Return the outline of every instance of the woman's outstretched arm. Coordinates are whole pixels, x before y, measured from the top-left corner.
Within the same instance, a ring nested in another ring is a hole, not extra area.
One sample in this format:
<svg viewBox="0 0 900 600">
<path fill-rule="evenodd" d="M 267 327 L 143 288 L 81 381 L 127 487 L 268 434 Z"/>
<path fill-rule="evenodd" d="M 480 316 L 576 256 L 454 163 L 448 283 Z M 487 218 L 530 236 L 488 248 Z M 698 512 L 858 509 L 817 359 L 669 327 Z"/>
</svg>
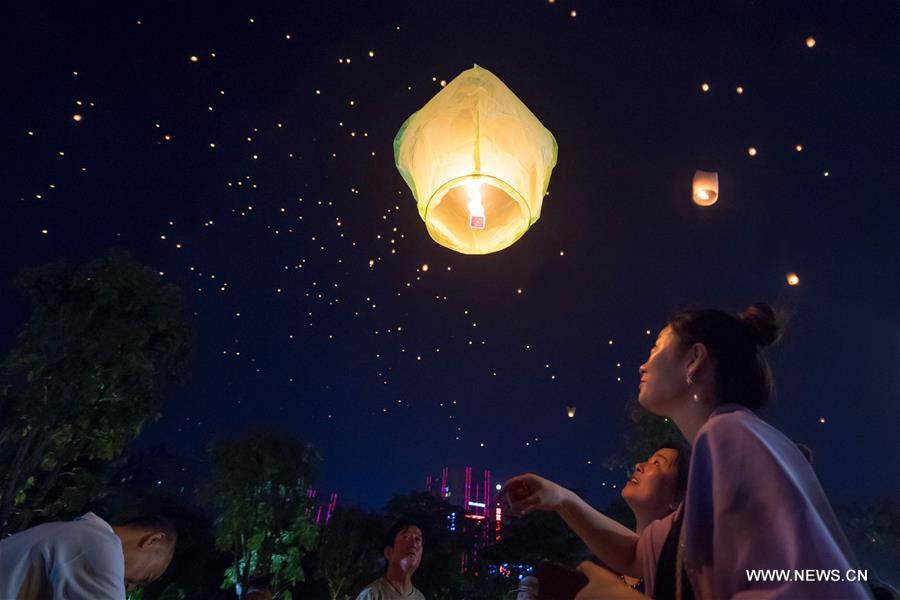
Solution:
<svg viewBox="0 0 900 600">
<path fill-rule="evenodd" d="M 526 474 L 511 478 L 500 491 L 500 498 L 507 503 L 513 514 L 523 515 L 534 510 L 554 511 L 562 518 L 570 529 L 577 534 L 595 556 L 616 572 L 635 577 L 642 577 L 642 545 L 637 534 L 589 505 L 575 493 L 553 482 L 533 474 Z"/>
</svg>

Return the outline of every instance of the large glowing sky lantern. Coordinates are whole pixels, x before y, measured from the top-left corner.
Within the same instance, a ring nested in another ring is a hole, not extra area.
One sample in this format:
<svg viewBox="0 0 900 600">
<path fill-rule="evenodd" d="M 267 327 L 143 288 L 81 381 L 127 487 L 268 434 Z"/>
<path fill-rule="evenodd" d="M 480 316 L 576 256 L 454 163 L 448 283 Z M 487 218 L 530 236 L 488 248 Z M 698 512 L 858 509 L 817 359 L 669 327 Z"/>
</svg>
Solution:
<svg viewBox="0 0 900 600">
<path fill-rule="evenodd" d="M 430 236 L 439 244 L 463 254 L 485 254 L 505 249 L 514 243 L 538 220 L 553 168 L 557 160 L 557 145 L 553 136 L 503 82 L 492 73 L 477 66 L 460 74 L 403 124 L 394 141 L 395 164 L 411 189 Z"/>
</svg>

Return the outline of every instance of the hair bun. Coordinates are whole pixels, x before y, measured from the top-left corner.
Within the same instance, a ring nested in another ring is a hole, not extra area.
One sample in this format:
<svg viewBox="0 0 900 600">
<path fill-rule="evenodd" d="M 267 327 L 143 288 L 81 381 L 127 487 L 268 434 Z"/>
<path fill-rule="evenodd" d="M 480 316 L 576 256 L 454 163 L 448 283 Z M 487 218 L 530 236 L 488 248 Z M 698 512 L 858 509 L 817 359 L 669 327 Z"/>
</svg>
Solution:
<svg viewBox="0 0 900 600">
<path fill-rule="evenodd" d="M 738 314 L 738 318 L 747 326 L 755 343 L 762 347 L 771 345 L 780 339 L 783 327 L 783 320 L 768 303 L 754 303 Z"/>
</svg>

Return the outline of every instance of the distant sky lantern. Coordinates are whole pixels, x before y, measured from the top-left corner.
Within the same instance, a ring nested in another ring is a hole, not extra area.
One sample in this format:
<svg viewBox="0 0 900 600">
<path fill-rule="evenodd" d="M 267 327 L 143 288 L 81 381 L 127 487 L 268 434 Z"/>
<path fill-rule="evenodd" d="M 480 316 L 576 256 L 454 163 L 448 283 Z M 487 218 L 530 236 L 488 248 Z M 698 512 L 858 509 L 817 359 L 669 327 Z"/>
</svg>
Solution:
<svg viewBox="0 0 900 600">
<path fill-rule="evenodd" d="M 743 86 L 737 86 L 736 91 L 737 94 L 743 94 L 744 90 Z"/>
<path fill-rule="evenodd" d="M 704 92 L 708 92 L 710 88 L 709 84 L 704 82 L 701 86 L 702 91 Z"/>
<path fill-rule="evenodd" d="M 809 48 L 813 48 L 816 44 L 816 40 L 812 37 L 811 36 L 806 38 L 805 42 L 807 47 Z"/>
<path fill-rule="evenodd" d="M 437 243 L 463 254 L 479 255 L 500 251 L 512 245 L 538 220 L 553 168 L 557 161 L 557 144 L 553 136 L 503 82 L 490 72 L 476 65 L 454 79 L 402 125 L 394 141 L 395 164 L 411 190 L 429 234 Z"/>
<path fill-rule="evenodd" d="M 752 157 L 757 155 L 757 149 L 754 147 L 749 147 L 747 151 L 749 156 L 751 156 Z"/>
<path fill-rule="evenodd" d="M 569 418 L 574 418 L 576 410 L 576 407 L 567 407 L 566 411 Z"/>
<path fill-rule="evenodd" d="M 800 279 L 796 273 L 790 272 L 786 276 L 787 283 L 791 286 L 795 286 L 799 284 Z"/>
<path fill-rule="evenodd" d="M 718 200 L 719 193 L 718 174 L 715 172 L 709 172 L 698 170 L 694 173 L 692 189 L 693 195 L 693 201 L 700 206 L 710 206 Z"/>
</svg>

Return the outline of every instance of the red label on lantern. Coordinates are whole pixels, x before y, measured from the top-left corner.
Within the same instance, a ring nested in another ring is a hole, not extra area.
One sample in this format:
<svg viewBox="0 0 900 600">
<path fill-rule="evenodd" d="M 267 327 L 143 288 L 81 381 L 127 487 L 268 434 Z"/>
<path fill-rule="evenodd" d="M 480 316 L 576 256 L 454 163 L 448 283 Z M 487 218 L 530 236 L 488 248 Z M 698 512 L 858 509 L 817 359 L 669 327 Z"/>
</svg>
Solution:
<svg viewBox="0 0 900 600">
<path fill-rule="evenodd" d="M 470 216 L 470 228 L 479 229 L 485 229 L 485 216 Z"/>
</svg>

